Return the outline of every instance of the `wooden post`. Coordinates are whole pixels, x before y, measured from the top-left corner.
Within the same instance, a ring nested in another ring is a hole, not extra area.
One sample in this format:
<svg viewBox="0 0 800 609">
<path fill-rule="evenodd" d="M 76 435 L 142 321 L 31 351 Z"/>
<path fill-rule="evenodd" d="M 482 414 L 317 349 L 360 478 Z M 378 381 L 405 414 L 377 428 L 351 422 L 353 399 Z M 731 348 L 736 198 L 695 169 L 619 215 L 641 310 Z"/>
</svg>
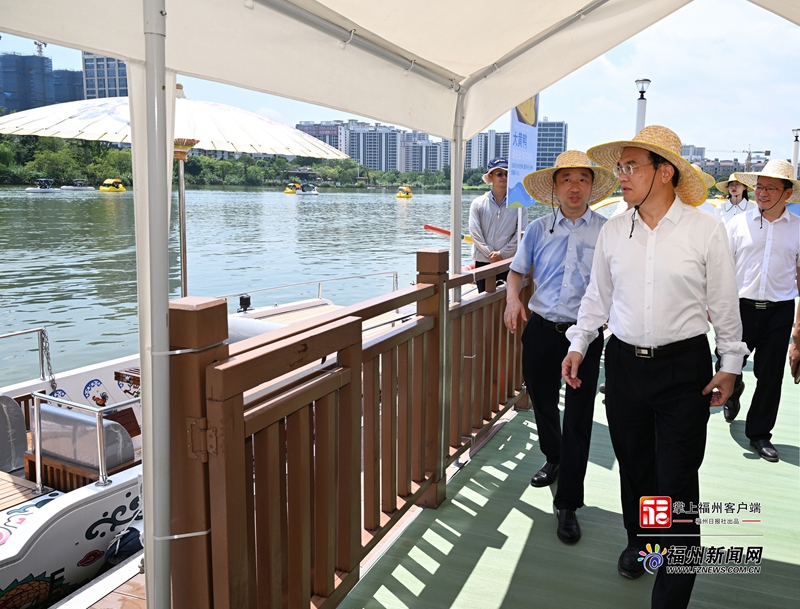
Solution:
<svg viewBox="0 0 800 609">
<path fill-rule="evenodd" d="M 432 315 L 435 319 L 433 329 L 424 335 L 427 360 L 424 373 L 425 393 L 425 470 L 432 472 L 433 483 L 417 502 L 426 507 L 437 507 L 445 500 L 447 444 L 449 424 L 450 388 L 449 378 L 450 366 L 450 351 L 447 347 L 449 310 L 446 281 L 448 276 L 449 252 L 445 249 L 423 249 L 417 251 L 417 282 L 436 285 L 436 294 L 417 303 L 418 315 Z"/>
<path fill-rule="evenodd" d="M 228 358 L 228 346 L 223 344 L 199 352 L 176 355 L 170 358 L 171 457 L 171 534 L 175 535 L 207 531 L 210 527 L 208 477 L 206 443 L 206 399 L 205 368 L 214 361 Z M 202 535 L 172 541 L 171 561 L 172 579 L 172 606 L 176 609 L 195 609 L 210 608 L 212 603 L 210 535 Z M 228 338 L 227 309 L 225 300 L 208 298 L 188 297 L 170 301 L 169 309 L 170 349 L 204 349 Z"/>
</svg>

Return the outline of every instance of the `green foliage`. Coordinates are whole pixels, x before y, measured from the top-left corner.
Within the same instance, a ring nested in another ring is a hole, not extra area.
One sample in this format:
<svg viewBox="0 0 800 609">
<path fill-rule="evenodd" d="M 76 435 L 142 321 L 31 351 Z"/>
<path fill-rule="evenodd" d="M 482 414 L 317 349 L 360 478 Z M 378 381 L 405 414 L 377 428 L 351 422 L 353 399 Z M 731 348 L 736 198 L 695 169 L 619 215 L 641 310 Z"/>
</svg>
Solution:
<svg viewBox="0 0 800 609">
<path fill-rule="evenodd" d="M 33 160 L 27 163 L 25 167 L 29 170 L 34 177 L 50 178 L 56 181 L 57 184 L 69 184 L 73 178 L 82 176 L 83 169 L 80 163 L 75 159 L 70 150 L 62 146 L 59 150 L 53 150 L 48 146 L 36 152 Z"/>
<path fill-rule="evenodd" d="M 361 188 L 368 185 L 391 187 L 407 185 L 418 188 L 450 188 L 450 168 L 446 167 L 441 171 L 406 172 L 372 170 L 352 159 L 331 160 L 297 157 L 290 161 L 283 157 L 256 159 L 247 155 L 220 160 L 203 155 L 193 155 L 184 163 L 186 185 L 220 185 L 281 186 L 291 181 L 303 182 L 293 170 L 315 171 L 317 185 L 331 187 L 338 185 Z M 91 185 L 98 186 L 107 178 L 120 178 L 129 187 L 132 182 L 132 166 L 130 149 L 119 149 L 105 142 L 19 136 L 0 135 L 0 184 L 29 184 L 35 177 L 48 177 L 54 179 L 57 185 L 70 184 L 73 178 L 86 177 Z M 464 185 L 484 186 L 481 180 L 482 169 L 465 171 Z M 173 182 L 178 183 L 177 160 L 173 169 Z"/>
</svg>

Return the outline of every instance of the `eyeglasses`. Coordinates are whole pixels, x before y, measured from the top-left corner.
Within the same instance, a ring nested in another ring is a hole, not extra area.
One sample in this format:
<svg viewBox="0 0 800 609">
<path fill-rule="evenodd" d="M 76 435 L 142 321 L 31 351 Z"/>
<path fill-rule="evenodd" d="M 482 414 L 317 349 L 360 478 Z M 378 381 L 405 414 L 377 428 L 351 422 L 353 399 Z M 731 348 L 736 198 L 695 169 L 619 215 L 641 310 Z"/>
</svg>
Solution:
<svg viewBox="0 0 800 609">
<path fill-rule="evenodd" d="M 654 164 L 650 163 L 640 165 L 628 163 L 630 164 L 618 165 L 612 170 L 616 178 L 620 178 L 620 174 L 633 175 L 634 171 L 638 168 Z"/>
<path fill-rule="evenodd" d="M 508 172 L 504 171 L 496 171 L 491 173 L 491 175 L 499 177 L 506 177 L 508 176 Z"/>
<path fill-rule="evenodd" d="M 771 185 L 767 186 L 757 185 L 753 188 L 756 192 L 761 191 L 765 191 L 771 196 L 779 191 L 783 191 L 787 189 L 783 188 L 779 188 Z"/>
</svg>

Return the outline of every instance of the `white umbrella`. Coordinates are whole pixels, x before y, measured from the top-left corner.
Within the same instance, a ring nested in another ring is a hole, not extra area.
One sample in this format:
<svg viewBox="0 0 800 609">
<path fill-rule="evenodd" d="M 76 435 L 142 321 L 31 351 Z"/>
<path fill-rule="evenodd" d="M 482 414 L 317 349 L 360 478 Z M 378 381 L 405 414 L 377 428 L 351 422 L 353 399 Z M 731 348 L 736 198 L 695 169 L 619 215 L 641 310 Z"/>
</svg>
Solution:
<svg viewBox="0 0 800 609">
<path fill-rule="evenodd" d="M 312 136 L 282 123 L 251 112 L 223 104 L 187 99 L 178 88 L 175 112 L 175 139 L 199 140 L 195 148 L 208 150 L 300 156 L 328 159 L 346 159 L 347 155 Z M 0 133 L 15 135 L 31 135 L 124 143 L 130 143 L 130 114 L 127 96 L 77 101 L 57 104 L 11 114 L 0 118 Z"/>
<path fill-rule="evenodd" d="M 328 159 L 346 159 L 347 155 L 310 135 L 279 122 L 248 111 L 222 104 L 186 99 L 181 86 L 177 84 L 175 116 L 175 131 L 176 149 L 179 142 L 196 142 L 181 148 L 187 149 L 193 147 L 206 150 L 299 156 Z M 130 114 L 128 97 L 116 97 L 85 100 L 51 105 L 0 117 L 0 134 L 29 135 L 122 143 L 130 143 Z M 184 185 L 184 153 L 175 157 L 179 160 L 179 186 L 181 281 L 182 296 L 188 296 L 186 248 L 185 190 Z"/>
</svg>

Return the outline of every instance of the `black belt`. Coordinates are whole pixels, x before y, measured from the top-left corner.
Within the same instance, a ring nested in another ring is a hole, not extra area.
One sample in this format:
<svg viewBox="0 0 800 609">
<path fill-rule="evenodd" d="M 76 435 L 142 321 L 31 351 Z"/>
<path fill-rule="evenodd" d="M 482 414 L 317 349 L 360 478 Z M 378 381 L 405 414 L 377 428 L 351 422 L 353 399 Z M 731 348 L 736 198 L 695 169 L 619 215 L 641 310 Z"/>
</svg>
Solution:
<svg viewBox="0 0 800 609">
<path fill-rule="evenodd" d="M 626 352 L 633 353 L 636 357 L 645 358 L 653 358 L 663 356 L 678 354 L 689 350 L 702 342 L 707 342 L 706 334 L 697 336 L 658 347 L 646 347 L 636 346 L 629 344 L 617 339 L 621 348 Z"/>
<path fill-rule="evenodd" d="M 771 301 L 758 301 L 750 299 L 744 298 L 740 298 L 740 302 L 754 307 L 757 309 L 763 309 L 770 308 L 785 304 L 790 302 L 793 303 L 793 300 L 773 302 Z"/>
<path fill-rule="evenodd" d="M 565 333 L 569 328 L 577 323 L 573 321 L 556 323 L 548 320 L 536 313 L 532 311 L 532 316 L 539 320 L 541 324 L 557 332 L 561 333 Z"/>
</svg>

